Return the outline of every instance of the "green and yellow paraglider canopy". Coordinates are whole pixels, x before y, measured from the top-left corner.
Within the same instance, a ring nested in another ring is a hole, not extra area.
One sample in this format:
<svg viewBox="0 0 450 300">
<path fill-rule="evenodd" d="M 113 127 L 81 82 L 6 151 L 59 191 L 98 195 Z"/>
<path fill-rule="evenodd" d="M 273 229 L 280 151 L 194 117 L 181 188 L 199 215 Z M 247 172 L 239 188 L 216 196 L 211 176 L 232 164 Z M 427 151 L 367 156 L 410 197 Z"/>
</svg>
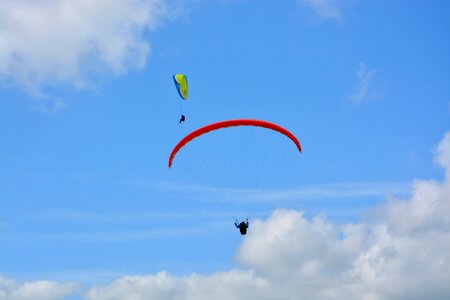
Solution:
<svg viewBox="0 0 450 300">
<path fill-rule="evenodd" d="M 174 74 L 173 77 L 177 90 L 179 94 L 182 99 L 187 100 L 188 96 L 188 88 L 187 77 L 183 74 Z"/>
</svg>

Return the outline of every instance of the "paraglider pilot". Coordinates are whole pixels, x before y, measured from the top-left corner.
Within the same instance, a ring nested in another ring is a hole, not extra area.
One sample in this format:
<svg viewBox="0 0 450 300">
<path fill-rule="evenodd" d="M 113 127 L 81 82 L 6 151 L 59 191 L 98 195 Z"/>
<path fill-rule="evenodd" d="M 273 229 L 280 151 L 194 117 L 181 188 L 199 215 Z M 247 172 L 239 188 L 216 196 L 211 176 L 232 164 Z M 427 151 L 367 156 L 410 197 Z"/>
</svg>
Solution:
<svg viewBox="0 0 450 300">
<path fill-rule="evenodd" d="M 182 114 L 179 121 L 180 125 L 182 121 L 183 123 L 185 120 L 185 116 Z"/>
<path fill-rule="evenodd" d="M 235 223 L 236 228 L 239 228 L 241 235 L 246 235 L 247 231 L 247 229 L 249 226 L 248 219 L 246 219 L 245 223 L 243 220 L 242 222 L 238 224 L 238 223 L 237 219 Z"/>
</svg>

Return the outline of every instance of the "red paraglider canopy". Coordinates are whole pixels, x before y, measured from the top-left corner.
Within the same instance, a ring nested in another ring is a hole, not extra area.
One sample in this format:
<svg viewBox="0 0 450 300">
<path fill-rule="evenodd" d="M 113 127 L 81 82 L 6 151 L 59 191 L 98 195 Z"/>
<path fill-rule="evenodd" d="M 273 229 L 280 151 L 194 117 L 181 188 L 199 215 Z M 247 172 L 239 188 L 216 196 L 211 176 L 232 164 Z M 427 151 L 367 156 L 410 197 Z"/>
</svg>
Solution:
<svg viewBox="0 0 450 300">
<path fill-rule="evenodd" d="M 170 155 L 168 163 L 169 168 L 171 168 L 173 160 L 179 150 L 192 140 L 202 135 L 212 131 L 220 129 L 229 127 L 244 126 L 252 126 L 265 128 L 273 130 L 278 132 L 284 135 L 290 139 L 295 144 L 297 148 L 300 153 L 302 152 L 301 146 L 297 138 L 290 132 L 286 129 L 278 125 L 266 121 L 250 119 L 238 119 L 234 120 L 228 120 L 215 123 L 202 127 L 192 132 L 183 138 L 173 149 Z"/>
</svg>

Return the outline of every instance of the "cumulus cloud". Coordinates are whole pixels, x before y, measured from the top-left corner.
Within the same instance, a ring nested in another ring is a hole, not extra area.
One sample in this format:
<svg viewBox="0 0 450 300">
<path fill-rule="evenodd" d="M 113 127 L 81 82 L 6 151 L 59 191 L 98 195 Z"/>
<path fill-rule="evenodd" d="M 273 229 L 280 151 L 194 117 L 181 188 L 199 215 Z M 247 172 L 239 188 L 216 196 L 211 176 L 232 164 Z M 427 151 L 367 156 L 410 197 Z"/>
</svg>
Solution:
<svg viewBox="0 0 450 300">
<path fill-rule="evenodd" d="M 240 261 L 266 278 L 272 278 L 283 283 L 278 287 L 282 290 L 291 290 L 291 295 L 301 295 L 307 298 L 326 299 L 447 299 L 450 295 L 450 254 L 448 250 L 450 246 L 450 180 L 448 176 L 450 167 L 450 133 L 447 133 L 437 148 L 437 161 L 445 168 L 447 176 L 441 183 L 431 180 L 418 180 L 413 183 L 411 199 L 393 199 L 376 210 L 376 218 L 371 222 L 339 226 L 330 222 L 323 216 L 307 220 L 301 212 L 281 210 L 274 212 L 268 220 L 254 222 L 251 232 L 242 244 L 237 256 Z M 306 283 L 317 288 L 312 292 L 303 288 Z"/>
<path fill-rule="evenodd" d="M 235 299 L 242 298 L 248 295 L 248 291 L 253 291 L 252 296 L 256 296 L 260 299 L 271 299 L 264 293 L 268 291 L 267 282 L 263 279 L 257 277 L 250 271 L 233 270 L 226 272 L 213 274 L 209 276 L 193 275 L 182 277 L 178 277 L 172 276 L 165 272 L 161 272 L 155 275 L 149 276 L 127 276 L 119 279 L 108 285 L 91 288 L 84 297 L 88 300 L 117 299 L 184 299 L 188 300 L 201 299 Z"/>
<path fill-rule="evenodd" d="M 148 276 L 124 276 L 108 284 L 90 287 L 82 297 L 89 300 L 128 299 L 320 299 L 450 299 L 450 294 L 450 218 L 450 131 L 436 147 L 436 161 L 447 171 L 443 181 L 418 180 L 413 183 L 410 199 L 391 199 L 383 205 L 374 210 L 373 217 L 367 221 L 340 225 L 328 220 L 324 214 L 308 220 L 301 211 L 276 209 L 269 218 L 252 222 L 249 232 L 237 251 L 236 258 L 242 264 L 242 268 L 206 275 L 193 274 L 184 276 L 174 276 L 164 272 Z M 11 290 L 11 283 L 0 282 L 0 296 Z"/>
<path fill-rule="evenodd" d="M 65 283 L 61 283 L 53 281 L 36 281 L 19 284 L 13 280 L 5 278 L 0 276 L 0 299 L 17 300 L 26 300 L 30 299 L 37 300 L 55 300 L 62 299 L 73 294 L 76 284 L 72 282 Z"/>
<path fill-rule="evenodd" d="M 172 9 L 162 0 L 19 0 L 15 1 L 8 0 L 0 2 L 0 79 L 5 84 L 13 84 L 25 89 L 34 96 L 45 97 L 43 89 L 62 85 L 74 88 L 84 88 L 89 85 L 93 76 L 118 76 L 130 70 L 142 68 L 145 64 L 151 49 L 144 37 L 146 31 L 157 29 L 163 20 L 171 16 L 176 10 Z"/>
<path fill-rule="evenodd" d="M 450 132 L 447 132 L 444 137 L 444 139 L 440 142 L 436 148 L 435 162 L 445 169 L 446 171 L 446 177 L 449 178 L 450 176 L 450 155 L 447 154 L 450 153 Z"/>
<path fill-rule="evenodd" d="M 354 91 L 350 99 L 356 104 L 360 104 L 365 100 L 373 95 L 372 84 L 373 86 L 373 80 L 376 73 L 376 69 L 370 69 L 363 63 L 358 63 L 356 70 L 357 82 L 355 85 Z"/>
</svg>

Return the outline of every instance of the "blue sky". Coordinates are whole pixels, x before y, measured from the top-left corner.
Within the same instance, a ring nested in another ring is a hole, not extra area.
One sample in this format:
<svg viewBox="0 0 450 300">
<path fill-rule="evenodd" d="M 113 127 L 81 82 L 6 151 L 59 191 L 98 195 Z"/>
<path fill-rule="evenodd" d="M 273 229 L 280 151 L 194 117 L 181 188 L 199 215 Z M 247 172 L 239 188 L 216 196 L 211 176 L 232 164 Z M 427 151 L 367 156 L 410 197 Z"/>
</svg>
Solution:
<svg viewBox="0 0 450 300">
<path fill-rule="evenodd" d="M 446 1 L 265 1 L 150 1 L 118 0 L 112 2 L 96 1 L 84 5 L 67 0 L 37 3 L 0 1 L 0 170 L 0 275 L 19 283 L 45 281 L 79 283 L 84 289 L 128 275 L 173 276 L 211 276 L 232 270 L 257 270 L 241 249 L 252 249 L 233 226 L 234 218 L 250 217 L 250 237 L 254 220 L 261 236 L 268 232 L 265 224 L 277 219 L 276 209 L 294 212 L 285 216 L 295 218 L 303 211 L 305 224 L 315 225 L 314 216 L 320 215 L 336 227 L 363 223 L 388 199 L 414 200 L 416 178 L 446 183 L 445 161 L 436 150 L 450 125 L 450 4 Z M 288 140 L 274 133 L 252 128 L 231 129 L 205 136 L 181 150 L 170 171 L 166 163 L 172 147 L 189 132 L 208 123 L 233 118 L 255 118 L 277 123 L 296 134 L 304 150 L 300 156 Z M 189 84 L 189 100 L 181 105 L 171 77 L 175 73 L 186 73 Z M 91 299 L 110 299 L 77 292 L 71 291 L 42 299 L 63 299 L 70 296 Z M 179 125 L 180 106 L 188 120 Z M 204 161 L 215 172 L 212 177 L 204 167 Z"/>
</svg>

